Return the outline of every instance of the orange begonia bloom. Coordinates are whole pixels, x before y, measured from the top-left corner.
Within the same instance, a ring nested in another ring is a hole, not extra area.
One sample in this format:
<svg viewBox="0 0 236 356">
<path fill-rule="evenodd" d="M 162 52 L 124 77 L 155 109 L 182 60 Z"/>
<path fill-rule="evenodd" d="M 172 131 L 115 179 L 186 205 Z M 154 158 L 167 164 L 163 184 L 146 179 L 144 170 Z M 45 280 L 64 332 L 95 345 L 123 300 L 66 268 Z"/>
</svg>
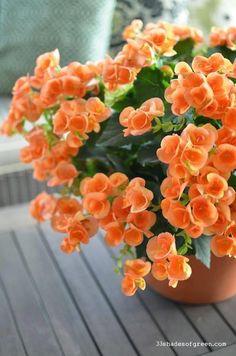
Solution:
<svg viewBox="0 0 236 356">
<path fill-rule="evenodd" d="M 167 262 L 165 260 L 161 261 L 157 260 L 159 261 L 155 261 L 152 265 L 152 269 L 151 271 L 154 278 L 161 281 L 166 279 L 168 277 L 167 268 Z"/>
<path fill-rule="evenodd" d="M 181 138 L 178 135 L 174 134 L 175 135 L 164 137 L 161 143 L 161 148 L 158 149 L 156 153 L 159 160 L 165 163 L 171 163 L 171 162 L 178 154 L 180 147 L 181 142 Z"/>
<path fill-rule="evenodd" d="M 52 196 L 45 192 L 41 192 L 32 202 L 31 200 L 30 208 L 30 212 L 31 214 L 37 221 L 42 222 L 51 218 L 55 210 L 56 206 L 56 199 Z"/>
<path fill-rule="evenodd" d="M 205 197 L 203 196 L 199 196 L 191 200 L 190 204 L 188 206 L 192 223 L 198 225 L 205 227 L 212 225 L 217 221 L 218 217 L 218 213 L 217 209 L 213 203 Z"/>
<path fill-rule="evenodd" d="M 137 279 L 145 276 L 150 272 L 151 268 L 151 263 L 147 261 L 145 261 L 141 259 L 136 259 L 132 260 L 126 260 L 124 266 L 124 274 L 129 276 L 135 279 Z"/>
<path fill-rule="evenodd" d="M 97 219 L 101 219 L 106 217 L 109 213 L 110 209 L 110 204 L 105 193 L 99 192 L 91 192 L 93 193 L 88 193 L 84 198 L 83 203 L 83 207 L 93 216 Z"/>
<path fill-rule="evenodd" d="M 117 246 L 123 242 L 124 229 L 123 228 L 119 223 L 115 222 L 112 222 L 105 226 L 106 234 L 104 239 L 108 246 L 113 247 Z"/>
<path fill-rule="evenodd" d="M 148 242 L 147 245 L 147 249 L 146 247 L 147 254 L 150 260 L 154 261 L 159 260 L 165 258 L 170 255 L 176 253 L 175 242 L 174 236 L 167 232 L 165 233 L 161 233 L 157 236 L 152 237 Z"/>
<path fill-rule="evenodd" d="M 73 253 L 76 249 L 76 246 L 72 245 L 70 242 L 68 237 L 67 237 L 63 239 L 60 246 L 61 250 L 65 253 L 69 254 Z"/>
<path fill-rule="evenodd" d="M 127 222 L 132 224 L 138 229 L 142 231 L 146 234 L 150 229 L 156 222 L 157 218 L 155 213 L 151 211 L 145 210 L 144 211 L 136 213 L 130 213 L 127 217 Z"/>
<path fill-rule="evenodd" d="M 168 277 L 170 281 L 170 285 L 176 288 L 178 280 L 182 281 L 187 279 L 191 276 L 192 270 L 190 266 L 187 262 L 190 260 L 184 256 L 178 255 L 174 255 L 169 257 L 170 262 L 168 265 Z"/>
<path fill-rule="evenodd" d="M 141 212 L 148 208 L 152 199 L 153 199 L 153 192 L 148 189 L 144 187 L 136 185 L 138 186 L 136 187 L 130 188 L 127 192 L 125 196 L 125 200 L 127 201 L 127 206 L 130 206 L 130 209 L 131 213 L 136 213 Z"/>
<path fill-rule="evenodd" d="M 230 255 L 231 252 L 235 244 L 235 242 L 233 238 L 222 235 L 215 235 L 211 240 L 211 251 L 218 257 L 223 257 L 229 255 Z"/>
<path fill-rule="evenodd" d="M 219 145 L 216 151 L 216 153 L 213 157 L 213 161 L 214 165 L 219 171 L 224 172 L 230 172 L 236 169 L 236 147 L 232 145 L 228 144 L 223 144 Z"/>
<path fill-rule="evenodd" d="M 131 246 L 136 246 L 140 245 L 143 241 L 143 235 L 142 231 L 138 230 L 139 229 L 133 228 L 132 227 L 125 230 L 124 235 L 124 239 L 125 243 L 126 243 Z"/>
</svg>

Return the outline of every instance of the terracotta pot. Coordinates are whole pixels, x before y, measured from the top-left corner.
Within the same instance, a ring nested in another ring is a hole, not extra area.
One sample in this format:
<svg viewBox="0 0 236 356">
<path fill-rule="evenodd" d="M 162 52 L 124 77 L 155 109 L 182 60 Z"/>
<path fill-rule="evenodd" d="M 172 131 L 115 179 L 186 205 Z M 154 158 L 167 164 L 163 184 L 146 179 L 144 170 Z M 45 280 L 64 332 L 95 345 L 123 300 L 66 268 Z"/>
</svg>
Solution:
<svg viewBox="0 0 236 356">
<path fill-rule="evenodd" d="M 205 266 L 193 256 L 189 256 L 190 263 L 192 270 L 192 275 L 187 281 L 179 282 L 176 288 L 168 287 L 168 280 L 162 281 L 157 281 L 150 273 L 146 278 L 147 283 L 149 286 L 160 294 L 172 300 L 179 302 L 193 304 L 205 304 L 219 302 L 227 299 L 235 295 L 236 295 L 236 259 L 227 257 L 218 258 L 212 255 L 211 264 L 211 268 L 209 269 Z"/>
</svg>

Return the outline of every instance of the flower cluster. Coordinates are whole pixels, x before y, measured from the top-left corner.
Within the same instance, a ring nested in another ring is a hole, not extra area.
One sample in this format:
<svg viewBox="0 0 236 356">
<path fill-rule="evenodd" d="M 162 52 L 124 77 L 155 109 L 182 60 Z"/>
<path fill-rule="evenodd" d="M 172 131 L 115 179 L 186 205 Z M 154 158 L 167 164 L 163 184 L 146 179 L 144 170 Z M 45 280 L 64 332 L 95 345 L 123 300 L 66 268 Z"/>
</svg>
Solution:
<svg viewBox="0 0 236 356">
<path fill-rule="evenodd" d="M 197 238 L 204 234 L 211 234 L 223 232 L 232 219 L 230 207 L 233 203 L 235 199 L 235 191 L 227 182 L 231 174 L 236 168 L 236 146 L 229 143 L 222 143 L 222 138 L 218 137 L 218 131 L 210 124 L 206 124 L 200 127 L 190 124 L 183 130 L 180 136 L 175 134 L 165 137 L 162 141 L 161 146 L 157 151 L 157 155 L 160 160 L 168 165 L 167 178 L 164 179 L 161 185 L 161 191 L 164 198 L 161 203 L 162 211 L 165 218 L 169 221 L 171 225 L 184 230 L 189 237 L 193 238 Z"/>
<path fill-rule="evenodd" d="M 115 90 L 118 86 L 131 83 L 134 81 L 139 71 L 144 67 L 148 67 L 154 64 L 157 56 L 163 55 L 168 56 L 172 56 L 176 53 L 174 47 L 179 41 L 190 38 L 196 43 L 200 43 L 203 39 L 201 33 L 197 30 L 191 27 L 185 26 L 172 25 L 166 22 L 150 23 L 143 28 L 143 24 L 141 20 L 135 20 L 123 31 L 123 36 L 127 43 L 114 59 L 109 57 L 104 61 L 102 74 L 104 82 L 110 90 Z"/>
<path fill-rule="evenodd" d="M 110 247 L 115 247 L 123 242 L 130 246 L 138 246 L 143 242 L 144 236 L 149 237 L 153 235 L 150 230 L 156 221 L 156 215 L 151 211 L 147 210 L 153 198 L 153 193 L 145 187 L 145 180 L 141 178 L 135 178 L 129 181 L 127 175 L 117 172 L 108 177 L 101 173 L 95 174 L 93 178 L 87 177 L 81 183 L 80 190 L 83 197 L 83 205 L 86 211 L 96 218 L 101 226 L 105 231 L 105 241 Z"/>
<path fill-rule="evenodd" d="M 68 66 L 61 68 L 59 64 L 60 60 L 60 56 L 58 50 L 44 54 L 38 57 L 33 76 L 29 75 L 18 79 L 13 89 L 13 97 L 10 108 L 9 114 L 1 130 L 5 133 L 10 134 L 16 130 L 22 132 L 24 125 L 24 118 L 34 123 L 46 109 L 59 105 L 64 101 L 71 97 L 80 98 L 84 96 L 88 91 L 98 92 L 98 82 L 96 78 L 100 71 L 99 64 L 89 64 L 83 65 L 78 62 L 71 62 Z"/>
<path fill-rule="evenodd" d="M 225 58 L 219 53 L 215 53 L 208 58 L 201 56 L 197 56 L 193 59 L 192 68 L 185 62 L 179 62 L 175 67 L 175 72 L 178 78 L 172 80 L 170 85 L 165 92 L 165 97 L 168 102 L 172 104 L 172 112 L 178 116 L 182 115 L 192 108 L 196 110 L 197 115 L 200 115 L 211 118 L 224 120 L 224 116 L 231 116 L 231 113 L 228 114 L 227 110 L 235 110 L 235 87 L 233 82 L 228 76 L 234 76 L 235 70 L 235 64 L 233 65 L 229 60 Z"/>
<path fill-rule="evenodd" d="M 234 27 L 230 27 L 226 29 L 222 28 L 213 27 L 209 37 L 209 42 L 210 46 L 214 47 L 219 46 L 225 46 L 229 48 L 230 49 L 235 50 L 236 46 L 236 28 Z"/>
<path fill-rule="evenodd" d="M 104 232 L 104 241 L 110 247 L 120 247 L 115 259 L 117 263 L 115 271 L 123 274 L 121 289 L 126 296 L 134 295 L 138 288 L 145 289 L 145 278 L 150 272 L 157 281 L 165 280 L 172 287 L 189 278 L 192 272 L 188 256 L 195 254 L 206 266 L 210 265 L 210 253 L 201 253 L 203 247 L 219 257 L 229 256 L 236 257 L 236 64 L 235 56 L 236 28 L 214 29 L 210 36 L 211 49 L 200 45 L 203 40 L 199 32 L 191 27 L 173 25 L 165 22 L 151 23 L 143 27 L 141 20 L 134 20 L 124 31 L 125 45 L 115 58 L 106 57 L 102 62 L 84 64 L 73 62 L 61 68 L 58 50 L 38 56 L 33 74 L 18 79 L 13 89 L 13 97 L 8 115 L 1 128 L 1 132 L 8 135 L 20 133 L 28 143 L 20 152 L 21 161 L 32 165 L 34 178 L 40 181 L 46 180 L 48 186 L 59 186 L 54 196 L 42 191 L 32 202 L 29 211 L 39 223 L 49 219 L 53 229 L 63 234 L 61 250 L 68 254 L 80 251 L 101 228 Z"/>
<path fill-rule="evenodd" d="M 127 127 L 123 131 L 125 136 L 133 135 L 134 136 L 141 135 L 151 130 L 152 124 L 152 120 L 157 117 L 162 117 L 164 114 L 164 106 L 162 100 L 159 98 L 153 98 L 144 102 L 141 107 L 135 110 L 134 108 L 130 106 L 125 108 L 121 113 L 119 119 L 122 126 Z"/>
<path fill-rule="evenodd" d="M 190 276 L 192 271 L 190 266 L 187 262 L 189 261 L 187 257 L 177 254 L 176 246 L 175 242 L 175 238 L 171 233 L 165 232 L 167 233 L 161 233 L 157 236 L 152 237 L 148 242 L 147 247 L 147 254 L 150 260 L 153 262 L 152 267 L 152 274 L 155 279 L 162 281 L 168 278 L 169 282 L 169 285 L 175 288 L 179 281 L 187 280 Z"/>
</svg>

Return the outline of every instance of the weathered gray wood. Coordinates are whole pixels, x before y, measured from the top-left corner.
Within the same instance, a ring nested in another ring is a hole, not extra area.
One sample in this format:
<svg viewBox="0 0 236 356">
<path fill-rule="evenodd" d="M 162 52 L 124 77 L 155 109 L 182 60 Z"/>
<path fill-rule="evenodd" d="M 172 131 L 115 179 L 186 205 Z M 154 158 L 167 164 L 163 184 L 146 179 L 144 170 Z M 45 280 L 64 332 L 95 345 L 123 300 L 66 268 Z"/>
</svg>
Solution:
<svg viewBox="0 0 236 356">
<path fill-rule="evenodd" d="M 236 334 L 236 297 L 234 297 L 230 299 L 220 303 L 217 303 L 215 306 L 216 308 L 227 321 L 234 331 Z M 236 281 L 233 281 L 234 284 Z"/>
<path fill-rule="evenodd" d="M 175 342 L 203 342 L 203 340 L 198 334 L 180 310 L 177 305 L 160 296 L 156 293 L 152 291 L 147 289 L 144 293 L 140 293 L 140 296 L 147 308 L 153 316 L 170 341 Z M 182 347 L 176 346 L 174 348 L 176 352 L 182 356 L 201 355 L 210 350 L 205 346 L 199 346 L 198 348 L 190 347 Z"/>
<path fill-rule="evenodd" d="M 0 254 L 0 273 L 8 295 L 17 323 L 22 335 L 27 352 L 30 355 L 38 355 L 59 356 L 63 354 L 54 334 L 47 317 L 42 307 L 38 296 L 31 283 L 29 276 L 28 276 L 18 253 L 13 242 L 11 235 L 8 233 L 1 233 L 0 236 L 1 245 Z"/>
<path fill-rule="evenodd" d="M 65 286 L 42 242 L 36 227 L 31 227 L 29 228 L 21 229 L 16 232 L 17 243 L 19 244 L 20 251 L 23 255 L 23 257 L 32 277 L 33 282 L 36 286 L 36 288 L 42 299 L 54 329 L 65 355 L 70 356 L 85 355 L 90 356 L 97 355 L 98 352 L 81 318 L 81 317 L 73 303 Z"/>
<path fill-rule="evenodd" d="M 116 356 L 125 355 L 134 356 L 136 353 L 124 331 L 117 320 L 105 299 L 81 258 L 77 253 L 69 256 L 62 253 L 59 248 L 60 235 L 52 231 L 50 227 L 44 224 L 42 228 L 45 238 L 49 245 L 62 272 L 66 279 L 69 288 L 75 299 L 76 303 L 78 303 L 82 310 L 85 318 L 101 351 L 102 355 L 107 356 Z"/>
<path fill-rule="evenodd" d="M 123 296 L 119 288 L 119 284 L 121 280 L 121 276 L 116 275 L 113 271 L 114 267 L 114 262 L 99 238 L 96 235 L 91 241 L 89 247 L 85 246 L 83 254 L 87 262 L 88 268 L 91 268 L 97 281 L 102 287 L 107 298 L 118 315 L 123 326 L 127 331 L 141 355 L 173 355 L 173 351 L 169 348 L 164 347 L 156 349 L 156 340 L 165 341 L 167 340 L 145 309 L 137 296 L 131 298 Z"/>
<path fill-rule="evenodd" d="M 236 354 L 236 344 L 232 345 L 228 347 L 218 350 L 215 351 L 209 354 L 211 356 L 235 356 Z"/>
<path fill-rule="evenodd" d="M 206 342 L 212 342 L 210 343 L 221 342 L 225 342 L 229 345 L 235 343 L 236 339 L 235 335 L 213 307 L 212 305 L 193 306 L 187 305 L 182 305 L 183 309 L 191 321 L 195 326 Z M 214 350 L 219 348 L 213 346 L 211 349 Z"/>
<path fill-rule="evenodd" d="M 9 304 L 7 301 L 7 297 L 4 293 L 4 286 L 0 280 L 0 356 L 25 356 L 24 348 L 17 330 L 11 311 Z"/>
</svg>

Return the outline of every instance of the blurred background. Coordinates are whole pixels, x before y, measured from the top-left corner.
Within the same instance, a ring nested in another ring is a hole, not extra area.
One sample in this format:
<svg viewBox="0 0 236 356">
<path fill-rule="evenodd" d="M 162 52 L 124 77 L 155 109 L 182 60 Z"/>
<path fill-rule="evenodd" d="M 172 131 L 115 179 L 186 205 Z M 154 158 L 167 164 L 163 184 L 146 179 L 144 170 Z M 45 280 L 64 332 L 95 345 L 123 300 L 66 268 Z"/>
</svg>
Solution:
<svg viewBox="0 0 236 356">
<path fill-rule="evenodd" d="M 90 60 L 94 61 L 103 58 L 108 51 L 112 55 L 118 52 L 123 43 L 121 34 L 124 28 L 135 18 L 141 18 L 144 23 L 157 21 L 160 19 L 181 24 L 190 24 L 202 30 L 205 35 L 212 26 L 225 26 L 236 25 L 236 0 L 115 0 L 70 0 L 66 1 L 58 0 L 1 0 L 0 5 L 0 123 L 7 114 L 10 100 L 11 89 L 16 79 L 21 76 L 32 72 L 35 60 L 38 55 L 56 48 L 60 49 L 62 65 L 74 60 L 84 62 Z M 24 140 L 18 136 L 9 138 L 0 136 L 0 207 L 12 205 L 30 200 L 40 191 L 47 189 L 46 184 L 39 183 L 33 180 L 30 166 L 23 165 L 18 161 L 19 149 L 25 145 Z"/>
</svg>

